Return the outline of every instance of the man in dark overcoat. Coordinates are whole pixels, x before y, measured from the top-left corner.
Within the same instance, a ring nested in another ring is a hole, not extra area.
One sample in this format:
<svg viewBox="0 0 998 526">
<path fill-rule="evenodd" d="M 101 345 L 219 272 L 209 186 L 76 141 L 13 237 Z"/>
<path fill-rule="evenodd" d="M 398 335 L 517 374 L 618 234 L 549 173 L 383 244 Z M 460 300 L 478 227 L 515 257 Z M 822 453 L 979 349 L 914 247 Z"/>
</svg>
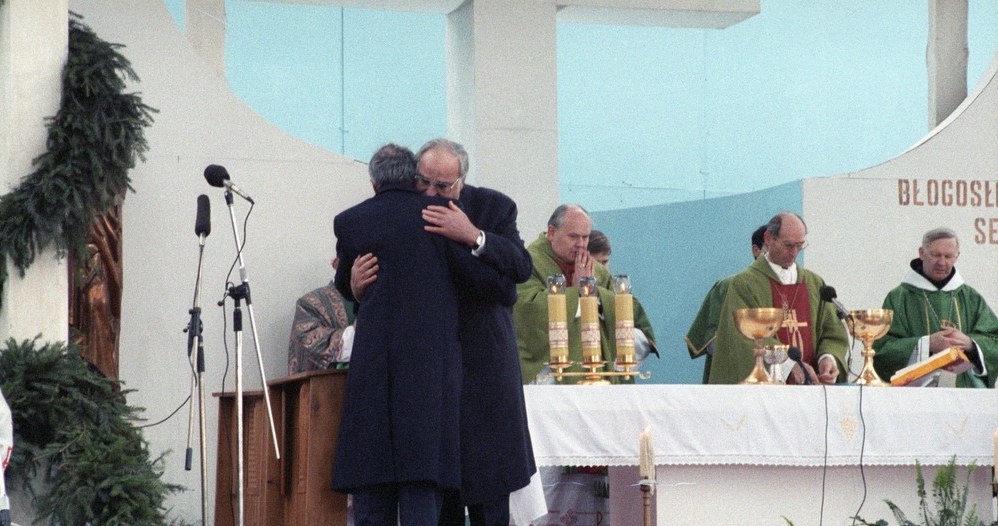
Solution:
<svg viewBox="0 0 998 526">
<path fill-rule="evenodd" d="M 512 199 L 497 191 L 463 184 L 469 167 L 468 156 L 462 145 L 445 139 L 433 139 L 419 150 L 416 188 L 428 195 L 458 199 L 458 204 L 428 207 L 423 213 L 431 232 L 438 233 L 461 244 L 466 249 L 455 251 L 457 264 L 465 272 L 479 276 L 474 280 L 484 285 L 475 288 L 459 287 L 462 359 L 461 430 L 462 481 L 461 493 L 447 495 L 441 515 L 441 525 L 464 525 L 464 505 L 468 508 L 472 526 L 507 526 L 509 522 L 509 494 L 527 485 L 536 469 L 528 430 L 515 332 L 512 321 L 512 306 L 516 300 L 515 286 L 530 276 L 532 265 L 516 226 L 517 208 Z M 381 279 L 377 269 L 380 263 L 372 258 L 356 266 L 353 273 L 358 294 L 374 276 Z"/>
<path fill-rule="evenodd" d="M 431 526 L 437 524 L 442 490 L 460 487 L 459 429 L 460 371 L 461 350 L 458 337 L 458 299 L 447 253 L 455 243 L 425 231 L 421 211 L 429 204 L 447 205 L 446 199 L 424 197 L 414 189 L 415 160 L 410 150 L 394 145 L 385 145 L 370 159 L 369 170 L 376 195 L 334 217 L 337 254 L 342 262 L 334 278 L 338 291 L 351 300 L 350 267 L 359 254 L 376 253 L 380 267 L 379 279 L 366 290 L 356 318 L 356 332 L 347 383 L 332 488 L 352 493 L 356 525 Z"/>
</svg>

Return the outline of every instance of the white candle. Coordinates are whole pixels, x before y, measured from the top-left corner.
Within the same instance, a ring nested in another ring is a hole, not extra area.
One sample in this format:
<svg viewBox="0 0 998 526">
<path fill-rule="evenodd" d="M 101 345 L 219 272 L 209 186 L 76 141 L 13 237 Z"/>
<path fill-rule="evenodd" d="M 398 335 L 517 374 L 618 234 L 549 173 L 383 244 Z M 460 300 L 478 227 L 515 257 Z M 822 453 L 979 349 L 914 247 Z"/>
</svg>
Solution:
<svg viewBox="0 0 998 526">
<path fill-rule="evenodd" d="M 993 472 L 994 482 L 998 484 L 998 431 L 997 429 L 993 437 L 994 443 L 994 455 L 995 455 Z"/>
<path fill-rule="evenodd" d="M 654 481 L 656 476 L 655 471 L 655 464 L 650 429 L 648 425 L 640 435 L 639 440 L 639 472 L 642 479 L 650 481 Z"/>
</svg>

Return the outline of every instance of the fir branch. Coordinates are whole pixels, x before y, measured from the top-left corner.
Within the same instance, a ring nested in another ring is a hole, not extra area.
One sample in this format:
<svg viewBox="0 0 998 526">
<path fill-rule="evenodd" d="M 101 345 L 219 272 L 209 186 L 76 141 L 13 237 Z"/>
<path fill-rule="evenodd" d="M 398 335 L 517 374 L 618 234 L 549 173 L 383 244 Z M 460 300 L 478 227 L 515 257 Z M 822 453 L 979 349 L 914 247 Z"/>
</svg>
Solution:
<svg viewBox="0 0 998 526">
<path fill-rule="evenodd" d="M 15 476 L 12 481 L 35 495 L 35 505 L 40 517 L 55 525 L 77 525 L 84 524 L 157 525 L 165 523 L 164 500 L 169 493 L 181 488 L 161 481 L 163 456 L 153 459 L 139 429 L 134 425 L 139 409 L 126 405 L 126 391 L 118 391 L 119 385 L 90 367 L 75 348 L 58 343 L 39 347 L 37 338 L 20 342 L 10 339 L 0 351 L 0 384 L 13 414 L 16 446 L 7 473 Z M 30 482 L 40 472 L 50 486 L 39 496 Z"/>
<path fill-rule="evenodd" d="M 143 131 L 152 124 L 155 109 L 145 105 L 137 94 L 124 92 L 127 81 L 137 81 L 138 77 L 128 61 L 119 51 L 123 46 L 103 41 L 74 14 L 69 21 L 69 50 L 67 63 L 63 70 L 61 106 L 56 115 L 47 119 L 47 150 L 32 161 L 34 171 L 23 178 L 17 188 L 0 198 L 0 257 L 10 260 L 22 276 L 40 252 L 49 247 L 55 248 L 60 256 L 69 251 L 83 258 L 89 228 L 94 217 L 110 209 L 131 189 L 128 173 L 149 149 Z M 0 300 L 8 276 L 5 264 L 0 264 Z"/>
</svg>

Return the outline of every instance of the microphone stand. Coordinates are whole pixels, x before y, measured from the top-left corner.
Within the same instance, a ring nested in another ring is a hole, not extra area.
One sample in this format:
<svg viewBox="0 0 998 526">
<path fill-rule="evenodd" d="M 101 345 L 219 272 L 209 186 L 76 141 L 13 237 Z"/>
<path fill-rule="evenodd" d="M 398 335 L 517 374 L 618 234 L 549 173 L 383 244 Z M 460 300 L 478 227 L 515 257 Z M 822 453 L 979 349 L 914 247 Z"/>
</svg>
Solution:
<svg viewBox="0 0 998 526">
<path fill-rule="evenodd" d="M 191 316 L 188 326 L 185 330 L 188 334 L 188 357 L 196 374 L 192 377 L 191 390 L 191 402 L 189 416 L 185 465 L 185 470 L 190 471 L 192 467 L 192 438 L 194 418 L 194 410 L 195 388 L 198 404 L 200 453 L 200 463 L 202 523 L 207 525 L 207 516 L 208 506 L 206 494 L 207 482 L 207 463 L 205 402 L 204 377 L 205 367 L 200 300 L 203 271 L 203 253 L 206 235 L 202 233 L 199 237 L 199 257 L 193 306 L 189 311 Z M 192 354 L 196 352 L 192 360 Z"/>
<path fill-rule="evenodd" d="M 237 251 L 241 285 L 229 287 L 226 294 L 234 300 L 233 319 L 233 329 L 235 337 L 236 354 L 235 358 L 236 376 L 237 434 L 237 475 L 238 526 L 244 526 L 244 493 L 243 410 L 242 359 L 242 314 L 240 304 L 241 300 L 245 300 L 250 322 L 262 385 L 267 414 L 275 452 L 275 458 L 280 460 L 280 455 L 278 441 L 260 348 L 251 299 L 249 282 L 243 259 L 240 240 L 234 210 L 232 192 L 227 188 L 224 194 L 229 213 Z"/>
</svg>

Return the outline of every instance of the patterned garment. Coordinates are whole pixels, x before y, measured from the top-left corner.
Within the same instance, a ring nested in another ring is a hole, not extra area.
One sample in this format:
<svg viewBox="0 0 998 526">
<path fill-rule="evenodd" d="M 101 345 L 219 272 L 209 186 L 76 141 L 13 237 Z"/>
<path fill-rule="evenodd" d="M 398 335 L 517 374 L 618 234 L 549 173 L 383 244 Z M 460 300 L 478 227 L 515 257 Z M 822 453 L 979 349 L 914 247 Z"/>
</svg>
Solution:
<svg viewBox="0 0 998 526">
<path fill-rule="evenodd" d="M 315 289 L 297 300 L 289 341 L 288 358 L 288 368 L 289 374 L 307 371 L 346 367 L 350 356 L 344 356 L 343 332 L 353 321 L 352 309 L 347 308 L 343 298 L 336 290 L 334 285 L 331 281 L 329 285 Z"/>
</svg>

